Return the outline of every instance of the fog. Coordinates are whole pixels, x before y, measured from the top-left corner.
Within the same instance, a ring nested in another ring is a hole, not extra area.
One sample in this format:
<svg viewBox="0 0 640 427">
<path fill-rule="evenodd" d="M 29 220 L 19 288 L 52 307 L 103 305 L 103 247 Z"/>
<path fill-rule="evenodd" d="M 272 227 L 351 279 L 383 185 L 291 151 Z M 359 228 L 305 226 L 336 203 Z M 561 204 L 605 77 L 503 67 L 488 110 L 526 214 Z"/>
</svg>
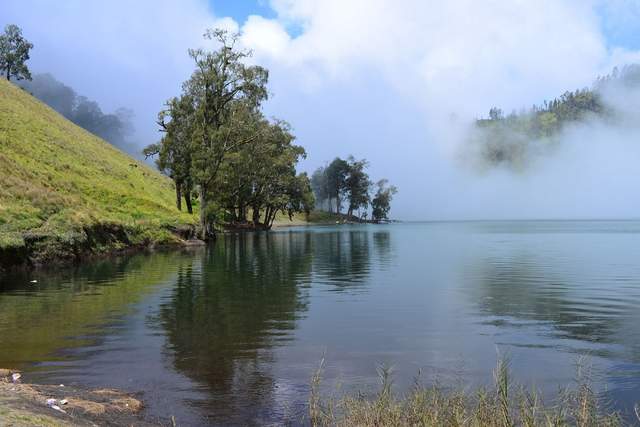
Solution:
<svg viewBox="0 0 640 427">
<path fill-rule="evenodd" d="M 135 129 L 132 123 L 135 114 L 129 109 L 122 107 L 111 113 L 104 113 L 98 103 L 76 93 L 72 88 L 57 80 L 49 73 L 33 75 L 31 80 L 22 80 L 18 82 L 19 86 L 61 114 L 66 118 L 81 127 L 107 141 L 113 145 L 135 157 L 142 159 L 139 147 L 133 140 Z"/>
<path fill-rule="evenodd" d="M 627 119 L 614 124 L 593 120 L 565 128 L 554 151 L 528 157 L 529 163 L 521 170 L 473 167 L 468 160 L 475 154 L 468 144 L 468 127 L 495 105 L 506 111 L 529 107 L 573 89 L 590 86 L 596 77 L 624 64 L 640 63 L 640 54 L 632 30 L 640 19 L 639 2 L 550 0 L 513 2 L 476 2 L 469 0 L 446 2 L 402 1 L 274 0 L 267 3 L 272 12 L 271 16 L 249 15 L 228 17 L 218 11 L 233 8 L 229 1 L 139 2 L 53 2 L 7 0 L 1 5 L 0 24 L 16 23 L 35 46 L 29 65 L 34 73 L 49 72 L 79 93 L 99 103 L 104 112 L 112 112 L 123 106 L 133 110 L 136 134 L 130 138 L 141 147 L 159 138 L 154 119 L 166 99 L 176 94 L 193 68 L 185 50 L 203 45 L 201 35 L 207 27 L 221 26 L 242 32 L 241 45 L 254 51 L 253 60 L 269 68 L 271 97 L 264 107 L 267 114 L 288 120 L 309 155 L 300 168 L 310 171 L 337 156 L 369 159 L 371 179 L 387 178 L 400 189 L 390 215 L 404 220 L 530 218 L 639 218 L 640 204 L 634 190 L 639 187 L 638 166 L 640 133 L 632 114 L 638 111 L 640 98 L 625 93 L 611 94 L 608 102 L 627 113 Z"/>
</svg>

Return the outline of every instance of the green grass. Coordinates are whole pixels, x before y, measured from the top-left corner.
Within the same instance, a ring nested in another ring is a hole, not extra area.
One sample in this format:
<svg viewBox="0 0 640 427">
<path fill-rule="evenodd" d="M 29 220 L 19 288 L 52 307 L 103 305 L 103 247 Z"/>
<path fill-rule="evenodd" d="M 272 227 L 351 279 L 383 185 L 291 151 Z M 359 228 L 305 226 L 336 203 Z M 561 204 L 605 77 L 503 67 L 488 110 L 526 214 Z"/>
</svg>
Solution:
<svg viewBox="0 0 640 427">
<path fill-rule="evenodd" d="M 0 249 L 17 248 L 25 244 L 25 237 L 37 235 L 39 240 L 54 241 L 61 246 L 72 245 L 87 239 L 85 230 L 98 225 L 115 225 L 126 232 L 128 244 L 165 243 L 178 239 L 167 229 L 195 222 L 196 217 L 177 211 L 175 207 L 173 184 L 169 179 L 70 122 L 23 90 L 4 80 L 0 84 L 0 193 Z M 96 250 L 112 249 L 108 239 L 104 247 Z"/>
<path fill-rule="evenodd" d="M 303 213 L 295 213 L 292 220 L 287 215 L 280 212 L 276 215 L 274 222 L 274 227 L 294 226 L 301 225 L 333 224 L 344 221 L 346 217 L 344 214 L 340 215 L 333 213 L 325 212 L 327 211 L 313 210 L 308 216 Z"/>
</svg>

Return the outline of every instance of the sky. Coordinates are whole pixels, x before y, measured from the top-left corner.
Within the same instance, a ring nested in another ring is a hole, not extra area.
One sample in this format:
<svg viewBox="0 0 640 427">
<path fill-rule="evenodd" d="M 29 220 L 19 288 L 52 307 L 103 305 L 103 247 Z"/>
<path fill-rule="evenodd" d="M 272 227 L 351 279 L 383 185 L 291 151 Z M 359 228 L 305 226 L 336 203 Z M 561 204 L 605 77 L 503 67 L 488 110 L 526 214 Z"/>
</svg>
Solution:
<svg viewBox="0 0 640 427">
<path fill-rule="evenodd" d="M 107 113 L 123 106 L 135 110 L 136 141 L 143 146 L 159 139 L 154 119 L 166 99 L 176 95 L 194 67 L 186 52 L 189 47 L 209 47 L 201 37 L 206 28 L 222 27 L 241 32 L 242 46 L 253 51 L 252 60 L 270 69 L 270 99 L 265 105 L 266 114 L 289 121 L 308 154 L 299 169 L 310 171 L 339 155 L 369 159 L 372 179 L 387 178 L 399 188 L 391 215 L 402 219 L 449 219 L 611 217 L 640 216 L 640 207 L 628 193 L 640 184 L 631 169 L 614 162 L 636 161 L 636 149 L 621 142 L 615 158 L 601 163 L 602 148 L 597 141 L 569 157 L 562 156 L 520 177 L 501 170 L 480 176 L 460 166 L 459 154 L 462 124 L 484 115 L 494 105 L 508 111 L 539 103 L 573 89 L 589 86 L 597 76 L 610 72 L 613 67 L 640 61 L 640 37 L 636 37 L 640 16 L 640 0 L 450 0 L 195 0 L 165 1 L 2 0 L 0 24 L 16 23 L 34 46 L 29 64 L 33 72 L 48 72 L 83 95 L 97 101 Z M 617 173 L 615 182 L 594 183 L 594 177 Z"/>
</svg>

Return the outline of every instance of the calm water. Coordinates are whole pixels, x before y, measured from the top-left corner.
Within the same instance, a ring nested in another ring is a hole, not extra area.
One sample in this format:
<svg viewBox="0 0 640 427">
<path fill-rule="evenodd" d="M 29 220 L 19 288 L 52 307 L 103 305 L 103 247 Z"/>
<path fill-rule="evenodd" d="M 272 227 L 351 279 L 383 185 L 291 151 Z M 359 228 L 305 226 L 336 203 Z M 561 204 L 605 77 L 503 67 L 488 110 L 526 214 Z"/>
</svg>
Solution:
<svg viewBox="0 0 640 427">
<path fill-rule="evenodd" d="M 152 419 L 175 416 L 181 425 L 224 424 L 260 424 L 297 418 L 307 399 L 309 379 L 323 355 L 326 359 L 324 383 L 327 390 L 346 389 L 372 390 L 377 383 L 376 368 L 381 362 L 394 367 L 397 390 L 409 386 L 420 371 L 424 381 L 490 383 L 497 351 L 510 355 L 516 379 L 550 393 L 574 380 L 576 359 L 582 354 L 590 357 L 598 390 L 624 410 L 640 399 L 640 222 L 470 222 L 295 228 L 268 233 L 225 236 L 210 248 L 135 256 L 89 264 L 73 270 L 6 277 L 0 279 L 0 366 L 26 370 L 28 380 L 100 387 L 107 386 L 142 392 Z"/>
</svg>

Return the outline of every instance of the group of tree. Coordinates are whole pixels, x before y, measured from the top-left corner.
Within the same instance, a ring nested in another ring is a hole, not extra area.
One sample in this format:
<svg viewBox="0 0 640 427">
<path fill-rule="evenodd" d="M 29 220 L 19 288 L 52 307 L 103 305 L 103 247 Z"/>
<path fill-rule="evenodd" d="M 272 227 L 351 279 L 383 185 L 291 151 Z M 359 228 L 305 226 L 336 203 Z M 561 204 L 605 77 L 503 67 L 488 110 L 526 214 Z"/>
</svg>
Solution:
<svg viewBox="0 0 640 427">
<path fill-rule="evenodd" d="M 502 164 L 518 167 L 530 160 L 526 157 L 533 151 L 539 151 L 554 146 L 561 131 L 568 125 L 596 118 L 609 121 L 615 120 L 619 113 L 614 105 L 607 101 L 609 95 L 616 91 L 624 93 L 640 87 L 640 65 L 629 65 L 619 70 L 615 68 L 611 74 L 598 78 L 591 87 L 566 92 L 559 97 L 550 101 L 546 101 L 541 105 L 534 105 L 530 109 L 505 115 L 501 109 L 495 107 L 490 109 L 488 118 L 477 119 L 472 143 L 479 144 L 479 151 L 483 161 L 491 166 Z"/>
<path fill-rule="evenodd" d="M 7 80 L 14 78 L 17 80 L 25 79 L 30 81 L 31 75 L 26 63 L 30 56 L 30 51 L 33 47 L 33 44 L 26 40 L 22 35 L 21 29 L 15 25 L 12 24 L 5 26 L 4 33 L 0 35 L 0 70 Z"/>
<path fill-rule="evenodd" d="M 375 193 L 372 194 L 373 184 L 366 170 L 369 164 L 366 159 L 356 160 L 352 155 L 345 160 L 337 157 L 329 164 L 316 170 L 311 176 L 311 186 L 313 190 L 318 208 L 340 215 L 343 201 L 347 206 L 347 219 L 365 220 L 370 206 L 372 221 L 377 222 L 388 219 L 392 197 L 397 191 L 396 187 L 388 185 L 388 181 L 384 178 L 375 184 Z"/>
<path fill-rule="evenodd" d="M 183 83 L 181 94 L 167 101 L 166 108 L 159 113 L 158 122 L 163 135 L 160 141 L 145 148 L 145 156 L 157 156 L 157 166 L 175 182 L 177 207 L 182 210 L 182 198 L 189 212 L 193 212 L 192 199 L 197 197 L 200 209 L 200 236 L 204 239 L 214 236 L 216 227 L 226 223 L 264 229 L 271 227 L 278 212 L 291 216 L 298 211 L 308 213 L 313 209 L 314 200 L 307 174 L 296 174 L 296 163 L 307 154 L 302 147 L 295 145 L 291 128 L 285 121 L 265 118 L 260 106 L 267 98 L 268 70 L 258 65 L 249 65 L 247 59 L 251 53 L 237 47 L 238 36 L 222 30 L 206 32 L 205 38 L 218 44 L 216 50 L 192 49 L 189 53 L 195 64 L 195 69 L 189 79 Z"/>
</svg>

